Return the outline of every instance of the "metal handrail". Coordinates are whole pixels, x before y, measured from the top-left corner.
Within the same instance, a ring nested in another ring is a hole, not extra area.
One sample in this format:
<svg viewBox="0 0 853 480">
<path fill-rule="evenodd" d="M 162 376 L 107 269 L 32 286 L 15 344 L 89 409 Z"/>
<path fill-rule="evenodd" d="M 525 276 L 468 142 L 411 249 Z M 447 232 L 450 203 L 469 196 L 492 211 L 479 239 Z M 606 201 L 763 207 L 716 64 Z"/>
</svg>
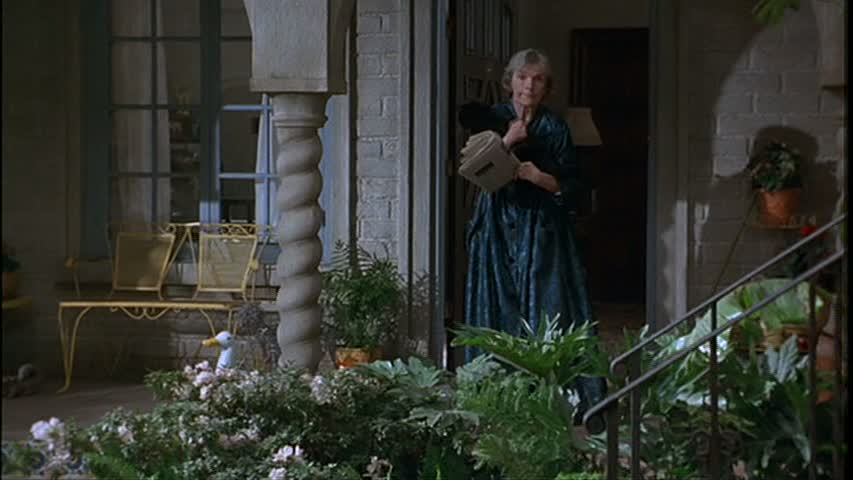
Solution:
<svg viewBox="0 0 853 480">
<path fill-rule="evenodd" d="M 730 321 L 715 329 L 690 345 L 680 350 L 675 354 L 607 397 L 588 410 L 585 416 L 594 416 L 635 389 L 648 381 L 659 373 L 695 351 L 700 347 L 725 331 L 774 301 L 787 292 L 846 255 L 846 249 L 842 249 L 828 257 L 812 268 L 797 277 L 785 286 L 747 310 L 734 317 Z"/>
<path fill-rule="evenodd" d="M 611 371 L 614 375 L 621 376 L 625 373 L 620 370 L 631 356 L 635 354 L 668 332 L 688 321 L 696 315 L 751 279 L 767 270 L 802 247 L 836 226 L 846 220 L 847 214 L 842 214 L 799 241 L 742 277 L 737 281 L 686 313 L 678 320 L 667 325 L 625 352 L 617 356 L 611 363 Z"/>
<path fill-rule="evenodd" d="M 630 394 L 631 450 L 631 478 L 640 479 L 640 434 L 642 387 L 661 372 L 695 351 L 705 344 L 709 343 L 710 368 L 708 372 L 710 384 L 711 443 L 709 469 L 712 478 L 720 478 L 719 418 L 719 393 L 716 337 L 773 302 L 802 283 L 811 280 L 809 291 L 809 366 L 809 378 L 811 389 L 811 414 L 816 416 L 816 372 L 815 368 L 817 336 L 816 315 L 816 290 L 813 279 L 817 274 L 836 263 L 841 262 L 841 288 L 846 286 L 846 266 L 843 262 L 847 254 L 846 242 L 837 250 L 752 307 L 730 319 L 721 326 L 717 325 L 717 304 L 722 298 L 806 245 L 816 240 L 829 230 L 842 224 L 848 215 L 842 214 L 785 250 L 688 312 L 679 320 L 656 332 L 616 358 L 611 363 L 611 371 L 618 376 L 627 363 L 630 374 L 628 383 L 590 408 L 583 416 L 584 424 L 591 433 L 601 433 L 601 414 L 605 413 L 607 433 L 606 441 L 607 455 L 606 471 L 608 480 L 617 478 L 619 465 L 618 401 Z M 668 332 L 710 308 L 711 331 L 685 348 L 681 349 L 645 373 L 641 372 L 640 351 Z M 835 411 L 840 408 L 839 392 L 841 377 L 840 364 L 841 358 L 840 331 L 835 331 L 835 362 L 836 366 Z M 833 469 L 835 478 L 844 478 L 840 447 L 837 443 L 833 453 Z M 809 468 L 809 477 L 813 479 L 816 475 L 814 452 L 816 435 L 815 425 L 811 423 L 809 434 L 813 452 Z M 833 437 L 838 440 L 841 426 L 833 424 Z"/>
</svg>

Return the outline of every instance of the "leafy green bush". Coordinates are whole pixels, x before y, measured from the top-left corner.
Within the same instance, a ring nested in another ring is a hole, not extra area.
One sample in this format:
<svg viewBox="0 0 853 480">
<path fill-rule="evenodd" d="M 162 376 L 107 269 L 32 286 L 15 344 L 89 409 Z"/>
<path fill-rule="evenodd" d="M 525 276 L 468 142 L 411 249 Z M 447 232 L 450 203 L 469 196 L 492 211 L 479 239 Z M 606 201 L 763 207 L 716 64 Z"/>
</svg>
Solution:
<svg viewBox="0 0 853 480">
<path fill-rule="evenodd" d="M 393 337 L 396 330 L 396 321 L 402 301 L 402 283 L 395 263 L 387 258 L 381 258 L 361 248 L 353 248 L 340 242 L 336 246 L 330 269 L 324 273 L 324 288 L 320 300 L 326 311 L 327 317 L 324 323 L 324 334 L 327 340 L 341 346 L 371 349 L 380 347 Z"/>
</svg>

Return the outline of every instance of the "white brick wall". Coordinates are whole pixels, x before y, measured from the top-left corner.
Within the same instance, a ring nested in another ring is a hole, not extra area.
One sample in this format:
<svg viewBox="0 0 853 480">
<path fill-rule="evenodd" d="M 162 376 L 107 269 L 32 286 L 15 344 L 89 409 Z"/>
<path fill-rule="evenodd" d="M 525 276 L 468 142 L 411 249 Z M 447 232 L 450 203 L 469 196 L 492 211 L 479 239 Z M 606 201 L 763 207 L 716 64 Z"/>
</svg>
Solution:
<svg viewBox="0 0 853 480">
<path fill-rule="evenodd" d="M 358 195 L 356 209 L 358 242 L 368 250 L 383 254 L 387 252 L 394 257 L 397 251 L 398 201 L 401 123 L 400 110 L 400 31 L 400 0 L 360 0 L 358 4 L 356 49 L 358 118 L 356 128 L 358 138 L 356 166 Z"/>
<path fill-rule="evenodd" d="M 817 145 L 816 159 L 807 159 L 802 212 L 816 213 L 820 222 L 828 220 L 837 195 L 834 174 L 839 157 L 834 136 L 842 121 L 843 101 L 839 98 L 818 88 L 818 33 L 810 2 L 802 2 L 800 11 L 788 14 L 781 25 L 763 28 L 752 21 L 751 4 L 738 0 L 723 0 L 688 12 L 689 86 L 689 124 L 688 128 L 690 227 L 688 305 L 696 305 L 712 293 L 711 289 L 720 272 L 751 201 L 747 178 L 741 173 L 748 160 L 749 150 L 759 130 L 770 125 L 795 127 L 813 137 Z M 720 283 L 719 289 L 765 261 L 797 238 L 795 231 L 763 229 L 747 226 Z"/>
</svg>

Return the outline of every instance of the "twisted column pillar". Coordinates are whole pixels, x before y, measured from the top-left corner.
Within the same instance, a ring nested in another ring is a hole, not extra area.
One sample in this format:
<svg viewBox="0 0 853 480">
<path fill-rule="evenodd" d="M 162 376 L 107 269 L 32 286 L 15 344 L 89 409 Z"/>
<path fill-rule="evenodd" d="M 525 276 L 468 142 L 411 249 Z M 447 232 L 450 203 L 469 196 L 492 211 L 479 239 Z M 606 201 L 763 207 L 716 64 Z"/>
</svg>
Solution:
<svg viewBox="0 0 853 480">
<path fill-rule="evenodd" d="M 281 251 L 277 264 L 276 274 L 280 282 L 276 303 L 280 318 L 276 335 L 281 352 L 278 362 L 279 366 L 296 366 L 315 370 L 322 356 L 320 340 L 322 313 L 318 300 L 322 286 L 322 279 L 318 269 L 323 250 L 318 234 L 323 222 L 324 213 L 318 202 L 323 183 L 319 167 L 323 148 L 317 131 L 326 123 L 325 108 L 328 95 L 324 93 L 286 93 L 272 95 L 273 121 L 277 145 L 276 170 L 279 182 L 276 200 L 278 211 L 277 236 Z"/>
</svg>

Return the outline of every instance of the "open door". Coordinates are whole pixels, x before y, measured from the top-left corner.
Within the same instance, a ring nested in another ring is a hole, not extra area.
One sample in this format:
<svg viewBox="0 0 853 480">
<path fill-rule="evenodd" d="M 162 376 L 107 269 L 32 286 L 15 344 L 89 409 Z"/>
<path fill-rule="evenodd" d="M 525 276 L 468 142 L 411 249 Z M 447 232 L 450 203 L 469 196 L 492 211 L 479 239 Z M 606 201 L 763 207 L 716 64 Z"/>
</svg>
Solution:
<svg viewBox="0 0 853 480">
<path fill-rule="evenodd" d="M 639 305 L 645 303 L 648 141 L 649 135 L 648 112 L 648 79 L 649 73 L 648 28 L 618 28 L 614 29 L 575 29 L 571 37 L 571 81 L 570 104 L 589 108 L 604 144 L 596 147 L 585 147 L 590 151 L 579 151 L 584 182 L 592 193 L 589 209 L 578 217 L 576 224 L 578 240 L 584 252 L 590 299 L 597 304 Z"/>
<path fill-rule="evenodd" d="M 448 125 L 450 129 L 447 173 L 450 177 L 448 184 L 447 246 L 446 271 L 448 275 L 445 294 L 446 298 L 445 326 L 450 328 L 465 321 L 464 310 L 465 281 L 468 263 L 465 240 L 466 225 L 472 214 L 477 192 L 472 184 L 457 175 L 459 152 L 470 134 L 460 127 L 457 120 L 458 107 L 472 101 L 493 104 L 503 100 L 505 95 L 501 86 L 501 79 L 504 67 L 515 48 L 514 30 L 515 12 L 514 0 L 450 0 L 448 32 L 451 57 L 449 73 L 450 79 L 450 102 Z M 461 355 L 449 348 L 448 366 L 452 368 L 461 362 Z M 448 334 L 448 343 L 452 338 L 452 334 Z"/>
</svg>

